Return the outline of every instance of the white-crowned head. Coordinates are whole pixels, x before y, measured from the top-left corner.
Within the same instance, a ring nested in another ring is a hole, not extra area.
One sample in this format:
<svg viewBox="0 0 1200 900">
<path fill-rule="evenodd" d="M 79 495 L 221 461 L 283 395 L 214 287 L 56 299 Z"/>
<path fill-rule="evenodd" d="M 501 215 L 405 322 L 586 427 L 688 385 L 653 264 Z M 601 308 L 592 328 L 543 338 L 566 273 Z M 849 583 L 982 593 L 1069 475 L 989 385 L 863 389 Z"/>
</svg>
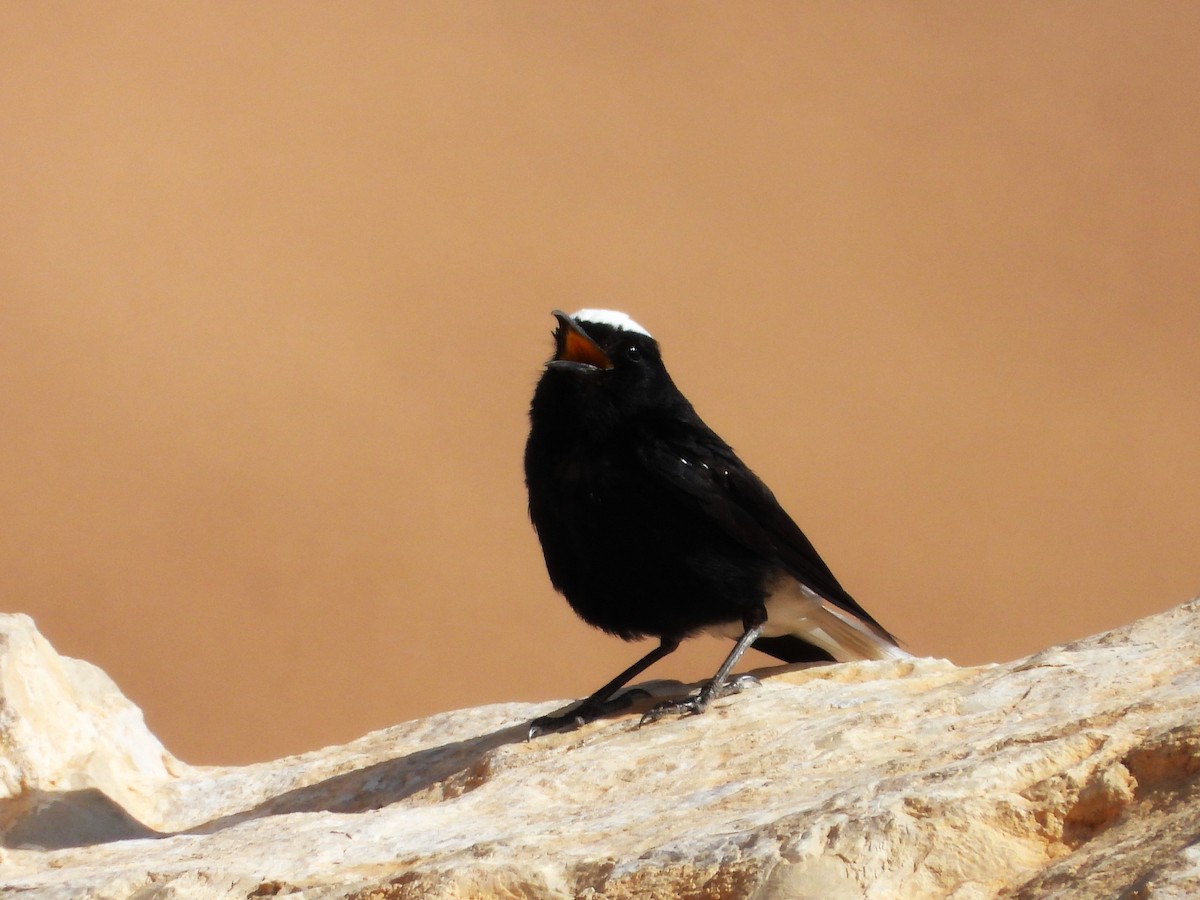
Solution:
<svg viewBox="0 0 1200 900">
<path fill-rule="evenodd" d="M 573 313 L 571 317 L 577 321 L 606 325 L 618 329 L 642 334 L 648 337 L 653 337 L 646 329 L 635 321 L 626 313 L 614 310 L 586 308 Z"/>
</svg>

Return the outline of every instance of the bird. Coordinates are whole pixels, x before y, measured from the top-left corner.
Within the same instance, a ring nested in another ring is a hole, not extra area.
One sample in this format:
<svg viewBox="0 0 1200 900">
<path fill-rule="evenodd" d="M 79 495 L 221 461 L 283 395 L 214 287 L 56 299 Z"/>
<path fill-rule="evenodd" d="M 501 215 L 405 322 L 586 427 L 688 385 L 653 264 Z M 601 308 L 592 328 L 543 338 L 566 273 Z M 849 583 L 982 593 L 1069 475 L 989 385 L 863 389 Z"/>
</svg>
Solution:
<svg viewBox="0 0 1200 900">
<path fill-rule="evenodd" d="M 566 712 L 534 719 L 528 737 L 575 727 L 630 705 L 630 694 L 620 690 L 633 678 L 675 650 L 686 639 L 706 632 L 736 641 L 712 678 L 693 696 L 656 705 L 641 720 L 648 723 L 669 714 L 700 714 L 716 699 L 741 689 L 729 673 L 750 646 L 787 663 L 907 658 L 896 639 L 847 592 L 767 486 L 701 418 L 671 378 L 655 337 L 623 311 L 587 308 L 570 314 L 555 309 L 554 353 L 543 369 L 531 399 L 524 465 L 530 516 L 552 585 L 586 623 L 627 641 L 657 637 L 659 645 Z"/>
</svg>

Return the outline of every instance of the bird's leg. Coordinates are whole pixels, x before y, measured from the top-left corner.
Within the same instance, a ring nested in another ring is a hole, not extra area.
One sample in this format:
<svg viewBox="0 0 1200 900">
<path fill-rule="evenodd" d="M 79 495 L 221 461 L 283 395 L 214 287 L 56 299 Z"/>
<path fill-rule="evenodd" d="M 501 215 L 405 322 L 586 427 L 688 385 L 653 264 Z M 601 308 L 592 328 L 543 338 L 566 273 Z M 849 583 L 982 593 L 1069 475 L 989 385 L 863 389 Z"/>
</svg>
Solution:
<svg viewBox="0 0 1200 900">
<path fill-rule="evenodd" d="M 715 674 L 694 697 L 664 702 L 648 710 L 643 716 L 640 725 L 655 721 L 665 715 L 675 713 L 698 714 L 703 713 L 711 701 L 725 695 L 739 691 L 742 686 L 740 678 L 730 682 L 728 678 L 730 672 L 750 645 L 760 636 L 767 617 L 765 608 L 761 606 L 744 616 L 743 623 L 746 630 Z"/>
<path fill-rule="evenodd" d="M 543 716 L 531 721 L 528 732 L 528 740 L 541 734 L 588 723 L 608 713 L 614 712 L 629 706 L 632 699 L 631 692 L 616 694 L 625 684 L 655 663 L 676 650 L 679 645 L 679 639 L 662 637 L 659 646 L 645 655 L 587 698 L 565 713 L 555 716 Z"/>
</svg>

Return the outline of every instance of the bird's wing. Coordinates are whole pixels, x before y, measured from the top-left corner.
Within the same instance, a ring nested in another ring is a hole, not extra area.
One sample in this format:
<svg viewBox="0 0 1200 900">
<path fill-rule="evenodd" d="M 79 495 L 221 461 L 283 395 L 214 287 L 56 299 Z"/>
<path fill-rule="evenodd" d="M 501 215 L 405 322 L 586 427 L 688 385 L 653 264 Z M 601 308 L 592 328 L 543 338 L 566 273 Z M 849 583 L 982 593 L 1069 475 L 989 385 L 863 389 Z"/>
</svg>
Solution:
<svg viewBox="0 0 1200 900">
<path fill-rule="evenodd" d="M 839 608 L 870 625 L 880 635 L 895 643 L 895 639 L 843 589 L 808 539 L 764 484 L 715 433 L 699 422 L 701 428 L 636 442 L 646 476 L 661 482 L 677 500 L 722 529 L 724 533 L 753 552 L 775 557 L 783 568 L 799 582 Z"/>
</svg>

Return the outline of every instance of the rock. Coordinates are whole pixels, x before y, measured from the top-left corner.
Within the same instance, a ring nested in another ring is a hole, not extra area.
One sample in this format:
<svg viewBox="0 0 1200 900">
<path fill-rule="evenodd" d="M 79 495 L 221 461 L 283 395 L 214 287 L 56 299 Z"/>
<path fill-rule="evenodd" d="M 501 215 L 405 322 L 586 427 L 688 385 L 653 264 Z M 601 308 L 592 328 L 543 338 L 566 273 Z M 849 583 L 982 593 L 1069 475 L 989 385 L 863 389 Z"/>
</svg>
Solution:
<svg viewBox="0 0 1200 900">
<path fill-rule="evenodd" d="M 31 842 L 57 846 L 153 834 L 144 823 L 159 819 L 160 788 L 165 782 L 191 774 L 191 769 L 176 760 L 146 728 L 141 711 L 123 696 L 105 672 L 88 663 L 59 656 L 25 615 L 0 615 L 0 831 L 7 846 L 27 835 Z"/>
<path fill-rule="evenodd" d="M 13 896 L 183 898 L 291 896 L 296 898 L 557 897 L 953 898 L 1123 896 L 1160 900 L 1200 894 L 1200 600 L 1126 627 L 1003 665 L 966 668 L 927 659 L 762 670 L 762 685 L 716 703 L 706 715 L 639 726 L 636 711 L 564 734 L 523 741 L 527 720 L 554 708 L 548 704 L 505 704 L 446 713 L 374 733 L 348 744 L 264 764 L 234 768 L 194 768 L 175 761 L 143 726 L 139 713 L 97 668 L 56 655 L 24 616 L 0 616 L 3 717 L 0 889 Z"/>
</svg>

